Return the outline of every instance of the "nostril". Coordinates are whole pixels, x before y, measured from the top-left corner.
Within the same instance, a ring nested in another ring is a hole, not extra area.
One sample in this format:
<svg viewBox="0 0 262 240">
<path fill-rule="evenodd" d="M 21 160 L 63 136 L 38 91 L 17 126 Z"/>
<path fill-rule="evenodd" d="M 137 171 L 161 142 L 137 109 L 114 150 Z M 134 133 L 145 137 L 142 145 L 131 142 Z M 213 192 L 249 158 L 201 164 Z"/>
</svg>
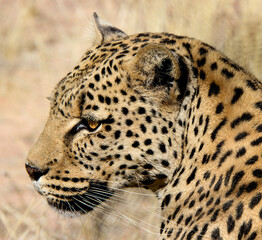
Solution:
<svg viewBox="0 0 262 240">
<path fill-rule="evenodd" d="M 27 164 L 25 164 L 25 166 L 26 170 L 29 175 L 31 179 L 36 181 L 42 176 L 48 173 L 49 169 L 47 169 L 44 171 L 40 170 L 36 167 L 33 167 Z"/>
</svg>

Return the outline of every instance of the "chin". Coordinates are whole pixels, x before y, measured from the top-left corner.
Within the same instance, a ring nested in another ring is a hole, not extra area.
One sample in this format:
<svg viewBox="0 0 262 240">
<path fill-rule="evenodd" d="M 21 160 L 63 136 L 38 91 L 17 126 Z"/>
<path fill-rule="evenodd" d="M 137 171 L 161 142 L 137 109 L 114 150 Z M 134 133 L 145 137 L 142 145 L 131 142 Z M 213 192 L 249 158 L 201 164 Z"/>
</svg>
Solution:
<svg viewBox="0 0 262 240">
<path fill-rule="evenodd" d="M 75 217 L 88 213 L 108 199 L 114 194 L 113 191 L 112 191 L 105 187 L 101 188 L 102 187 L 93 189 L 95 188 L 90 187 L 85 193 L 77 194 L 69 196 L 63 196 L 59 195 L 59 199 L 57 196 L 49 196 L 47 199 L 48 204 L 58 212 L 58 213 L 67 217 Z"/>
</svg>

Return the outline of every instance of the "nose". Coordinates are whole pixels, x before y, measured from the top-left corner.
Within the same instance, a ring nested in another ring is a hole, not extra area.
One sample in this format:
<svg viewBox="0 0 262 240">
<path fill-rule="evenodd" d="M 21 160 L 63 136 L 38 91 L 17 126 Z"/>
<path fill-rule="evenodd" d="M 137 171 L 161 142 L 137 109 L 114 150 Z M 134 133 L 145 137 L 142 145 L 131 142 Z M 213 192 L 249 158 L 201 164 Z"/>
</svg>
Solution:
<svg viewBox="0 0 262 240">
<path fill-rule="evenodd" d="M 42 176 L 47 174 L 49 170 L 50 169 L 47 169 L 43 171 L 37 168 L 38 167 L 33 167 L 27 164 L 25 164 L 25 166 L 26 170 L 29 175 L 31 179 L 36 181 Z"/>
</svg>

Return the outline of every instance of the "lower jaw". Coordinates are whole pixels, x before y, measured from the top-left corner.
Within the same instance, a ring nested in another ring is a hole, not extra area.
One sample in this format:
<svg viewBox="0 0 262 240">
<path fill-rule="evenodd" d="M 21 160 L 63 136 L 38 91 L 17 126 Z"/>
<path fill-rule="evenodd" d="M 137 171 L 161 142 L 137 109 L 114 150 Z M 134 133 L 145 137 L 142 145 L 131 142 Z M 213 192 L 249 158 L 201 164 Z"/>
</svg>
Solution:
<svg viewBox="0 0 262 240">
<path fill-rule="evenodd" d="M 87 213 L 93 210 L 95 206 L 92 206 L 92 208 L 90 204 L 86 203 L 85 205 L 84 202 L 73 201 L 69 201 L 55 200 L 51 199 L 53 200 L 47 200 L 48 204 L 58 212 L 58 213 L 63 215 L 67 217 L 74 217 L 82 215 Z"/>
<path fill-rule="evenodd" d="M 93 196 L 91 197 L 86 194 L 80 195 L 71 196 L 63 199 L 52 198 L 48 198 L 47 201 L 49 205 L 50 206 L 55 209 L 58 213 L 63 215 L 67 217 L 74 217 L 86 214 L 105 201 L 113 195 L 112 191 L 110 194 L 106 195 L 102 198 L 97 196 L 97 197 Z"/>
</svg>

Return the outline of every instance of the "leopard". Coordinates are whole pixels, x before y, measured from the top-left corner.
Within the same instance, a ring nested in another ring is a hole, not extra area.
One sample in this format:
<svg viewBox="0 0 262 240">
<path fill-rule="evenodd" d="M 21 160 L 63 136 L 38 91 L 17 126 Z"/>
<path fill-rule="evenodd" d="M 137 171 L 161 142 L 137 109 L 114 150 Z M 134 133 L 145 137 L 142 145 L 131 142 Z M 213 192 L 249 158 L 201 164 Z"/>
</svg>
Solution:
<svg viewBox="0 0 262 240">
<path fill-rule="evenodd" d="M 45 198 L 50 206 L 65 216 L 74 217 L 90 212 L 99 207 L 124 188 L 146 188 L 157 196 L 161 213 L 161 222 L 159 228 L 159 235 L 161 239 L 199 240 L 203 239 L 222 240 L 235 239 L 258 240 L 262 238 L 262 83 L 253 75 L 207 43 L 187 36 L 179 36 L 172 33 L 155 33 L 147 32 L 129 35 L 103 20 L 94 12 L 88 48 L 79 62 L 55 87 L 50 97 L 50 112 L 45 126 L 37 141 L 27 155 L 25 167 L 37 192 Z"/>
</svg>

